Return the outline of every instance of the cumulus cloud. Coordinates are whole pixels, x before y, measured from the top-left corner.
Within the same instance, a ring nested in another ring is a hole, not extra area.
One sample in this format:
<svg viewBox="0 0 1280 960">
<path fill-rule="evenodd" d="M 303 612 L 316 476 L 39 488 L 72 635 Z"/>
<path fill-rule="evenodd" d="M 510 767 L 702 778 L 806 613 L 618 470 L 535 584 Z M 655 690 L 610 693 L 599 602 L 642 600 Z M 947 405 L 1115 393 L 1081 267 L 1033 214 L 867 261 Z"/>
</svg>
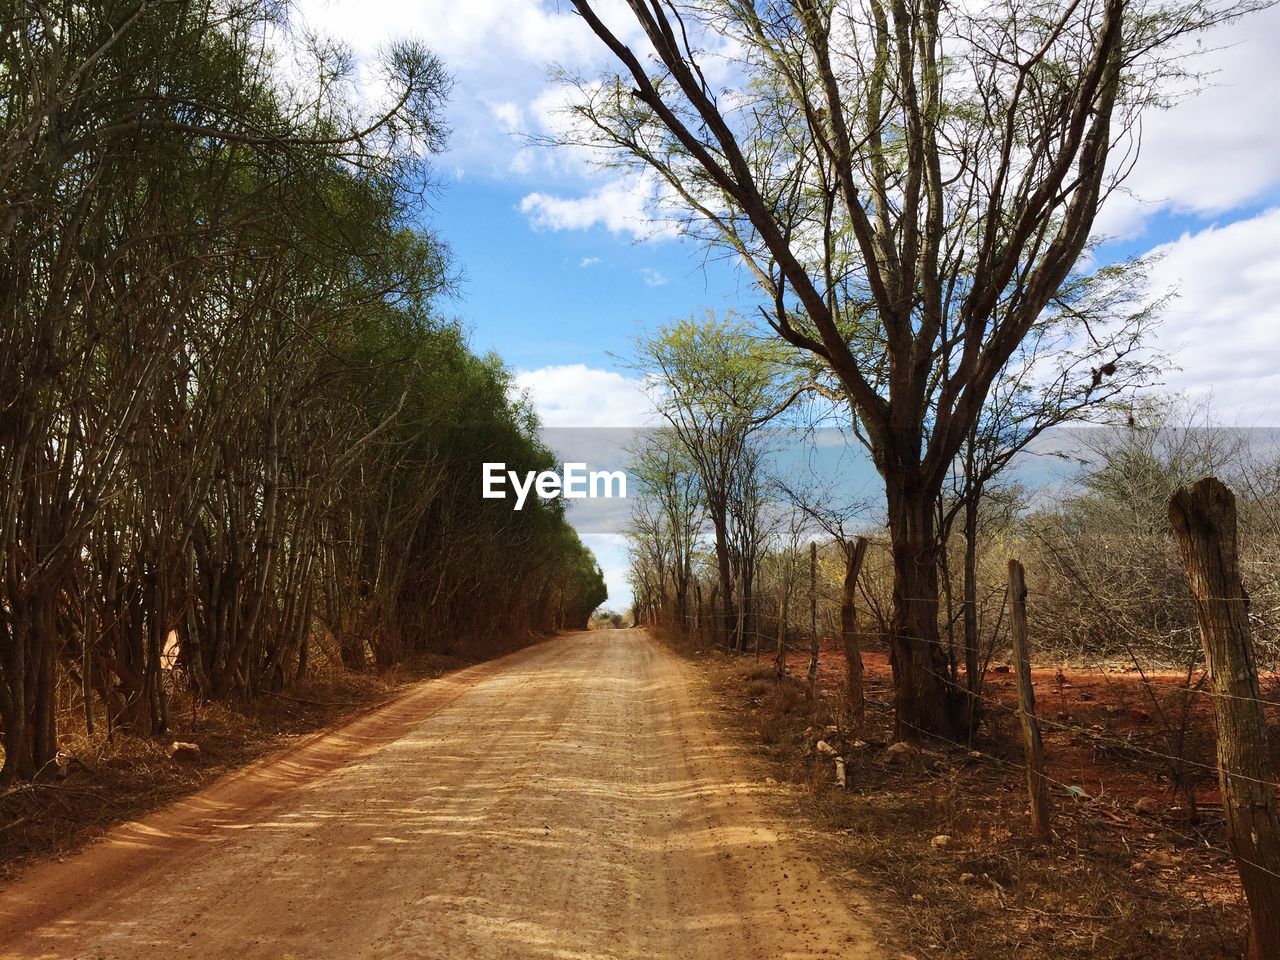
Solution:
<svg viewBox="0 0 1280 960">
<path fill-rule="evenodd" d="M 580 268 L 589 268 L 601 264 L 601 258 L 593 256 L 582 257 L 578 264 Z"/>
<path fill-rule="evenodd" d="M 609 65 L 609 53 L 570 6 L 550 0 L 471 0 L 462 4 L 447 0 L 420 0 L 407 6 L 402 0 L 295 0 L 292 15 L 307 26 L 347 44 L 360 64 L 370 63 L 391 38 L 410 37 L 423 41 L 442 59 L 455 82 L 447 112 L 451 130 L 450 163 L 498 177 L 534 167 L 511 132 L 531 132 L 528 126 L 539 122 L 533 102 L 554 85 L 548 78 L 548 66 L 554 63 L 590 75 Z M 599 5 L 629 44 L 642 43 L 642 36 L 621 0 L 605 0 Z M 498 110 L 499 123 L 492 122 Z"/>
<path fill-rule="evenodd" d="M 1280 208 L 1274 208 L 1255 217 L 1185 235 L 1156 249 L 1164 257 L 1152 272 L 1153 290 L 1177 289 L 1179 296 L 1163 313 L 1158 346 L 1173 353 L 1175 362 L 1185 369 L 1169 374 L 1169 386 L 1194 393 L 1212 393 L 1214 407 L 1222 418 L 1240 425 L 1270 426 L 1280 412 L 1280 365 L 1277 361 L 1280 339 L 1280 263 L 1274 253 L 1280 246 Z"/>
<path fill-rule="evenodd" d="M 1099 233 L 1134 234 L 1156 210 L 1220 219 L 1219 225 L 1192 231 L 1165 246 L 1155 282 L 1180 287 L 1183 296 L 1168 309 L 1161 345 L 1174 351 L 1187 372 L 1171 374 L 1171 386 L 1198 390 L 1213 382 L 1217 405 L 1245 419 L 1277 415 L 1266 398 L 1280 395 L 1274 344 L 1280 320 L 1280 282 L 1266 252 L 1280 244 L 1276 210 L 1232 224 L 1231 213 L 1272 201 L 1280 187 L 1280 124 L 1274 123 L 1276 90 L 1274 52 L 1280 45 L 1280 6 L 1216 30 L 1206 41 L 1207 52 L 1192 64 L 1203 73 L 1205 88 L 1168 111 L 1148 112 L 1143 119 L 1142 153 L 1127 186 L 1134 196 L 1116 195 L 1098 225 Z M 350 45 L 357 61 L 367 66 L 389 39 L 404 36 L 419 37 L 441 56 L 455 80 L 447 117 L 453 132 L 449 154 L 440 163 L 457 178 L 517 178 L 526 184 L 519 207 L 535 228 L 546 230 L 602 229 L 630 237 L 675 236 L 673 225 L 652 222 L 654 187 L 634 177 L 600 178 L 589 151 L 525 147 L 517 133 L 555 130 L 568 92 L 547 74 L 552 62 L 588 77 L 613 66 L 611 57 L 569 5 L 549 0 L 420 0 L 407 8 L 402 0 L 296 0 L 293 8 L 305 23 Z M 575 364 L 522 374 L 546 401 L 546 411 L 558 422 L 635 424 L 635 411 L 652 409 L 638 384 L 616 374 Z M 647 46 L 623 0 L 601 0 L 605 18 L 637 52 Z M 600 390 L 598 403 L 579 400 L 583 388 Z M 713 72 L 732 61 L 706 62 Z"/>
<path fill-rule="evenodd" d="M 448 111 L 453 133 L 450 165 L 479 170 L 491 176 L 552 174 L 560 183 L 557 193 L 572 194 L 569 184 L 593 183 L 589 158 L 580 151 L 525 150 L 513 132 L 550 132 L 567 99 L 566 87 L 550 79 L 547 68 L 554 63 L 589 77 L 614 65 L 609 54 L 568 4 L 545 0 L 421 0 L 407 8 L 402 0 L 296 0 L 293 9 L 302 22 L 348 44 L 359 61 L 369 63 L 389 39 L 401 36 L 419 37 L 441 56 L 456 81 Z M 1280 125 L 1265 121 L 1274 114 L 1274 51 L 1280 43 L 1280 6 L 1219 28 L 1204 39 L 1209 51 L 1191 62 L 1204 77 L 1205 89 L 1167 112 L 1147 112 L 1143 122 L 1143 151 L 1128 185 L 1140 201 L 1117 195 L 1099 229 L 1113 233 L 1136 227 L 1151 211 L 1162 206 L 1186 212 L 1217 214 L 1254 200 L 1280 185 Z M 623 0 L 599 0 L 598 10 L 623 41 L 640 52 L 648 45 Z M 731 83 L 735 50 L 721 38 L 701 38 L 707 53 L 703 66 L 717 87 Z M 605 189 L 559 203 L 588 208 Z M 555 198 L 539 192 L 532 204 L 536 212 Z"/>
<path fill-rule="evenodd" d="M 515 378 L 516 386 L 530 396 L 545 426 L 552 427 L 639 427 L 653 425 L 656 416 L 653 403 L 642 379 L 626 377 L 615 371 L 593 368 L 581 363 L 543 367 L 532 370 L 518 371 Z"/>
<path fill-rule="evenodd" d="M 642 273 L 646 286 L 653 287 L 664 286 L 667 282 L 666 277 L 657 270 L 650 268 L 642 268 Z"/>
<path fill-rule="evenodd" d="M 1105 209 L 1097 228 L 1102 234 L 1123 235 L 1137 231 L 1149 215 L 1162 208 L 1177 212 L 1214 216 L 1257 201 L 1280 185 L 1280 125 L 1272 121 L 1276 111 L 1275 51 L 1280 44 L 1280 6 L 1271 8 L 1210 32 L 1203 40 L 1206 51 L 1188 62 L 1199 76 L 1200 92 L 1189 91 L 1172 109 L 1148 111 L 1143 118 L 1140 156 L 1126 184 L 1127 195 L 1116 195 Z"/>
<path fill-rule="evenodd" d="M 626 233 L 638 238 L 652 238 L 675 235 L 669 226 L 654 221 L 649 210 L 650 192 L 645 184 L 637 179 L 624 177 L 608 181 L 596 189 L 578 197 L 564 197 L 542 192 L 533 192 L 523 198 L 518 208 L 536 229 L 559 231 L 602 227 L 615 234 Z"/>
<path fill-rule="evenodd" d="M 517 132 L 523 128 L 523 113 L 519 105 L 511 100 L 488 104 L 493 115 L 507 132 Z"/>
</svg>

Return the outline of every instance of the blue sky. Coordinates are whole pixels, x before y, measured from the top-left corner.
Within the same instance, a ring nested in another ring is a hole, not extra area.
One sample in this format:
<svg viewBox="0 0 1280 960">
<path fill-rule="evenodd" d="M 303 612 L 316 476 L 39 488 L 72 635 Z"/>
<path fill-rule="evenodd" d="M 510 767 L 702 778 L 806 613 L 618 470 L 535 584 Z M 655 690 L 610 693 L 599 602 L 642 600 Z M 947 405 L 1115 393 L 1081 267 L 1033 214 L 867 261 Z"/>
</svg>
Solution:
<svg viewBox="0 0 1280 960">
<path fill-rule="evenodd" d="M 465 279 L 461 295 L 445 308 L 465 321 L 475 350 L 499 352 L 554 426 L 636 426 L 648 419 L 645 394 L 624 361 L 633 338 L 645 329 L 703 308 L 754 310 L 753 291 L 734 266 L 703 262 L 702 251 L 677 237 L 654 237 L 643 190 L 620 173 L 599 171 L 580 153 L 527 146 L 523 135 L 553 131 L 564 92 L 547 75 L 552 62 L 591 76 L 609 63 L 607 55 L 565 2 L 532 0 L 301 0 L 296 8 L 309 25 L 345 40 L 363 64 L 387 38 L 411 33 L 435 49 L 456 79 L 449 109 L 452 144 L 437 166 L 444 185 L 425 216 L 451 244 Z M 1167 389 L 1212 396 L 1217 417 L 1228 423 L 1275 425 L 1280 399 L 1280 86 L 1273 53 L 1280 45 L 1280 7 L 1211 35 L 1208 52 L 1199 61 L 1202 92 L 1143 120 L 1143 151 L 1124 194 L 1113 197 L 1099 223 L 1099 231 L 1121 238 L 1103 250 L 1104 257 L 1161 250 L 1152 286 L 1180 292 L 1163 319 L 1158 346 L 1175 357 L 1164 383 Z M 625 557 L 619 537 L 588 536 L 607 573 L 614 607 L 626 604 Z M 621 28 L 628 21 L 620 0 L 602 0 L 606 17 Z"/>
<path fill-rule="evenodd" d="M 720 309 L 749 305 L 754 292 L 742 283 L 735 268 L 722 262 L 704 265 L 699 249 L 680 239 L 637 240 L 599 226 L 570 231 L 534 226 L 520 208 L 527 184 L 465 178 L 448 182 L 436 203 L 435 223 L 452 247 L 465 277 L 461 295 L 453 306 L 471 332 L 472 345 L 479 350 L 496 349 L 512 367 L 525 370 L 580 362 L 594 368 L 616 368 L 615 356 L 628 355 L 633 338 L 658 322 L 708 307 Z"/>
</svg>

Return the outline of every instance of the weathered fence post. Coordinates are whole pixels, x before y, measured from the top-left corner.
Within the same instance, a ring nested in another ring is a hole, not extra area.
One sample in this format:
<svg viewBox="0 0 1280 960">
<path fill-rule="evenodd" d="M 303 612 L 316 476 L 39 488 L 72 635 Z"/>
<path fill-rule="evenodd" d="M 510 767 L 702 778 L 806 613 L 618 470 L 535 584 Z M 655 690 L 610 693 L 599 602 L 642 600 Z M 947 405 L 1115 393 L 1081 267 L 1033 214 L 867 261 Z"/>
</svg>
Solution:
<svg viewBox="0 0 1280 960">
<path fill-rule="evenodd" d="M 810 699 L 816 698 L 816 682 L 819 660 L 819 640 L 817 628 L 817 598 L 816 583 L 817 549 L 816 541 L 811 541 L 810 548 L 810 595 L 811 629 L 811 653 L 807 678 Z"/>
<path fill-rule="evenodd" d="M 1025 572 L 1019 560 L 1010 559 L 1008 565 L 1008 582 L 1012 616 L 1011 629 L 1019 702 L 1019 714 L 1024 744 L 1028 788 L 1030 803 L 1032 833 L 1037 839 L 1050 839 L 1050 816 L 1042 739 L 1035 713 L 1034 690 L 1032 684 L 1027 629 Z"/>
<path fill-rule="evenodd" d="M 845 576 L 842 591 L 840 614 L 840 634 L 846 662 L 846 685 L 851 721 L 860 725 L 864 717 L 865 705 L 863 674 L 863 664 L 860 653 L 856 629 L 856 585 L 867 547 L 866 537 L 858 537 L 855 542 L 847 547 Z"/>
<path fill-rule="evenodd" d="M 1169 517 L 1181 551 L 1199 624 L 1214 704 L 1220 786 L 1230 844 L 1250 908 L 1251 922 L 1248 955 L 1251 960 L 1280 957 L 1280 840 L 1272 763 L 1247 612 L 1248 599 L 1240 576 L 1237 551 L 1237 518 L 1234 494 L 1216 478 L 1208 477 L 1176 492 L 1169 502 Z"/>
<path fill-rule="evenodd" d="M 782 680 L 786 675 L 787 668 L 786 661 L 786 641 L 791 585 L 789 579 L 783 590 L 777 633 L 777 646 L 775 660 L 775 671 L 778 679 Z M 791 577 L 791 570 L 787 569 L 787 576 Z M 788 564 L 792 563 L 792 560 L 788 560 Z"/>
</svg>

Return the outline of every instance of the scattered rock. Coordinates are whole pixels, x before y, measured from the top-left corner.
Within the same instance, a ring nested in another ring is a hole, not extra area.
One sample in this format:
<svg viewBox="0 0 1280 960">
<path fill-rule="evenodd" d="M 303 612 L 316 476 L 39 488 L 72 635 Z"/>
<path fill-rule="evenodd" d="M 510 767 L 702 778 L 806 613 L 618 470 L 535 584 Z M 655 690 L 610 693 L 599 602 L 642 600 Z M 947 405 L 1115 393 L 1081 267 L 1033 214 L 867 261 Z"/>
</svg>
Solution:
<svg viewBox="0 0 1280 960">
<path fill-rule="evenodd" d="M 1160 803 L 1155 799 L 1149 796 L 1145 796 L 1140 798 L 1135 802 L 1134 809 L 1137 814 L 1148 816 L 1156 814 L 1160 809 Z"/>
<path fill-rule="evenodd" d="M 884 756 L 889 763 L 903 762 L 915 759 L 920 753 L 919 748 L 905 742 L 899 741 L 886 748 Z"/>
<path fill-rule="evenodd" d="M 1084 691 L 1079 694 L 1077 698 L 1080 701 L 1093 701 L 1095 698 L 1093 694 L 1087 691 Z"/>
<path fill-rule="evenodd" d="M 189 742 L 173 741 L 166 750 L 166 754 L 170 759 L 187 762 L 195 761 L 201 758 L 201 747 L 197 744 Z"/>
<path fill-rule="evenodd" d="M 944 849 L 952 845 L 954 839 L 948 834 L 934 836 L 930 842 L 932 848 L 939 849 Z"/>
</svg>

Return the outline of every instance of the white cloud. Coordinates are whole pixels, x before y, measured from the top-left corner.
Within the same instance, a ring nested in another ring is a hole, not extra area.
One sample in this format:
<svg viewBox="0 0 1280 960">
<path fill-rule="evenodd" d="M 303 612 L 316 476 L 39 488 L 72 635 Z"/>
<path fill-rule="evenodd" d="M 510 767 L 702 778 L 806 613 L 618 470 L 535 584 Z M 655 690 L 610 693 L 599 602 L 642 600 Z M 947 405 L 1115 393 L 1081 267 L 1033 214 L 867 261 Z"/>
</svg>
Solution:
<svg viewBox="0 0 1280 960">
<path fill-rule="evenodd" d="M 307 24 L 346 43 L 365 66 L 390 39 L 403 36 L 419 37 L 441 56 L 456 81 L 448 110 L 453 133 L 448 165 L 495 177 L 539 177 L 556 181 L 555 193 L 573 194 L 573 188 L 597 182 L 586 150 L 525 148 L 516 133 L 552 132 L 561 123 L 556 114 L 566 104 L 567 88 L 549 79 L 548 68 L 554 63 L 589 77 L 614 66 L 611 56 L 569 4 L 552 0 L 420 0 L 408 6 L 401 0 L 296 0 L 293 10 Z M 1276 93 L 1274 51 L 1280 44 L 1280 6 L 1223 27 L 1204 38 L 1209 51 L 1191 64 L 1206 75 L 1207 89 L 1166 112 L 1149 111 L 1143 118 L 1143 150 L 1129 185 L 1145 204 L 1120 195 L 1113 199 L 1098 229 L 1113 233 L 1135 229 L 1150 212 L 1163 206 L 1182 211 L 1217 214 L 1255 200 L 1280 184 L 1280 123 L 1274 122 Z M 617 194 L 617 185 L 607 185 L 576 200 L 564 200 L 545 191 L 532 194 L 535 214 L 554 204 L 565 229 L 574 229 L 596 199 Z M 597 9 L 622 40 L 643 56 L 648 46 L 624 0 L 598 0 Z M 734 85 L 735 48 L 722 38 L 699 38 L 707 53 L 703 64 L 715 86 Z M 578 218 L 568 216 L 566 203 L 582 208 Z M 612 219 L 614 232 L 636 232 Z M 608 221 L 597 214 L 591 225 Z"/>
<path fill-rule="evenodd" d="M 1174 353 L 1174 361 L 1185 369 L 1172 372 L 1167 382 L 1171 388 L 1212 395 L 1214 407 L 1222 417 L 1236 424 L 1266 426 L 1280 411 L 1280 261 L 1274 254 L 1280 247 L 1280 208 L 1273 208 L 1253 218 L 1203 230 L 1156 248 L 1164 257 L 1152 272 L 1153 290 L 1176 288 L 1180 296 L 1165 310 L 1159 334 L 1159 346 Z"/>
<path fill-rule="evenodd" d="M 1100 234 L 1122 235 L 1137 231 L 1146 217 L 1161 208 L 1202 215 L 1220 214 L 1258 200 L 1280 185 L 1280 123 L 1276 122 L 1277 89 L 1275 51 L 1280 45 L 1280 6 L 1271 8 L 1210 32 L 1202 39 L 1207 52 L 1190 59 L 1189 66 L 1203 76 L 1203 89 L 1167 110 L 1151 110 L 1143 115 L 1140 157 L 1125 186 L 1134 196 L 1114 195 L 1097 224 Z"/>
<path fill-rule="evenodd" d="M 547 75 L 552 63 L 591 76 L 609 65 L 611 56 L 569 4 L 548 0 L 418 0 L 410 5 L 401 0 L 294 0 L 292 15 L 310 27 L 349 46 L 360 65 L 367 67 L 387 41 L 404 36 L 421 40 L 440 56 L 455 82 L 447 110 L 451 130 L 450 163 L 497 177 L 533 171 L 535 163 L 521 153 L 521 141 L 512 132 L 527 132 L 542 121 L 534 105 L 545 91 L 556 88 Z M 643 50 L 642 34 L 622 0 L 602 0 L 597 6 L 626 43 Z M 548 166 L 559 160 L 548 156 Z"/>
<path fill-rule="evenodd" d="M 540 192 L 530 193 L 523 198 L 519 207 L 535 228 L 559 231 L 603 227 L 613 233 L 628 233 L 638 238 L 651 238 L 674 235 L 674 229 L 659 223 L 654 223 L 649 212 L 650 191 L 641 179 L 624 177 L 609 181 L 593 191 L 575 198 L 563 197 Z"/>
<path fill-rule="evenodd" d="M 552 427 L 640 427 L 652 424 L 656 416 L 653 403 L 641 379 L 626 377 L 617 372 L 591 367 L 581 363 L 545 367 L 516 373 L 516 386 L 529 394 L 545 426 Z"/>
<path fill-rule="evenodd" d="M 642 273 L 646 286 L 653 287 L 664 286 L 667 282 L 666 277 L 658 271 L 651 268 L 642 268 Z"/>
<path fill-rule="evenodd" d="M 578 264 L 580 268 L 589 268 L 598 265 L 602 262 L 601 258 L 593 256 L 582 257 Z"/>
<path fill-rule="evenodd" d="M 489 104 L 490 111 L 507 132 L 518 132 L 524 127 L 523 113 L 519 105 L 511 101 L 503 101 Z"/>
</svg>

